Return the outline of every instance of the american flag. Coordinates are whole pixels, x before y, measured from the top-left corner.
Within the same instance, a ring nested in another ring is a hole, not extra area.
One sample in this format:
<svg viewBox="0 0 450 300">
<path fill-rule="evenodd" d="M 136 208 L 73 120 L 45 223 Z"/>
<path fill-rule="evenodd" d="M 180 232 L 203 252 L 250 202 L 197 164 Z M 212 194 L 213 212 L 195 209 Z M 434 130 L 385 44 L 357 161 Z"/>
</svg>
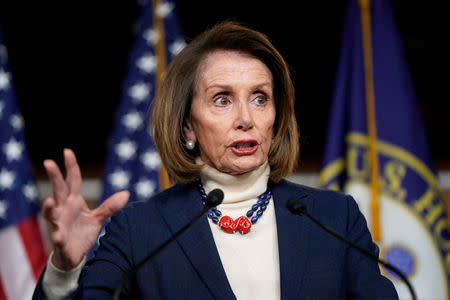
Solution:
<svg viewBox="0 0 450 300">
<path fill-rule="evenodd" d="M 37 280 L 46 263 L 47 253 L 44 246 L 38 214 L 40 209 L 37 190 L 33 177 L 29 158 L 26 149 L 23 128 L 23 121 L 17 105 L 10 72 L 8 71 L 6 49 L 3 43 L 2 36 L 0 31 L 0 300 L 7 299 L 31 299 Z"/>
<path fill-rule="evenodd" d="M 161 165 L 160 157 L 156 150 L 148 128 L 149 110 L 157 88 L 157 77 L 162 67 L 173 59 L 185 46 L 185 41 L 182 36 L 174 5 L 171 1 L 157 1 L 153 0 L 143 4 L 140 22 L 134 46 L 131 55 L 128 72 L 125 79 L 122 94 L 110 143 L 103 178 L 103 193 L 100 201 L 104 201 L 108 197 L 115 192 L 126 189 L 130 192 L 130 201 L 134 201 L 147 199 L 154 193 L 158 191 L 160 185 L 158 176 Z M 157 48 L 162 46 L 164 52 L 159 54 Z M 161 56 L 165 58 L 161 62 Z"/>
</svg>

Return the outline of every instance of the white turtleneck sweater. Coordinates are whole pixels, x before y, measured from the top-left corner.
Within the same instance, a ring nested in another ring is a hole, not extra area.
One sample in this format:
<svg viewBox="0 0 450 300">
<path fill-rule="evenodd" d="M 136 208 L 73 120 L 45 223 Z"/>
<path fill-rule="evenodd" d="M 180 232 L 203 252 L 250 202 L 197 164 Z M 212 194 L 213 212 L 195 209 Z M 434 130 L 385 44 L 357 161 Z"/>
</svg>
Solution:
<svg viewBox="0 0 450 300">
<path fill-rule="evenodd" d="M 252 227 L 249 233 L 242 235 L 237 232 L 233 234 L 226 233 L 210 220 L 209 222 L 218 252 L 232 290 L 238 299 L 280 299 L 280 279 L 277 231 L 274 206 L 271 199 L 264 213 Z M 229 216 L 235 219 L 246 214 L 253 204 L 258 200 L 258 196 L 266 190 L 270 172 L 270 168 L 267 162 L 255 170 L 245 174 L 236 176 L 223 173 L 206 165 L 202 171 L 201 178 L 206 193 L 216 188 L 223 189 L 225 197 L 222 204 L 217 207 L 222 212 L 222 216 Z"/>
<path fill-rule="evenodd" d="M 223 231 L 218 226 L 208 219 L 217 249 L 223 266 L 233 292 L 239 300 L 254 299 L 266 300 L 280 299 L 280 279 L 278 246 L 275 211 L 272 199 L 271 199 L 264 213 L 256 223 L 252 225 L 250 232 L 244 235 L 238 233 L 230 234 Z M 206 194 L 216 188 L 223 189 L 225 197 L 222 204 L 217 207 L 222 212 L 222 216 L 229 216 L 235 219 L 245 214 L 258 199 L 258 196 L 266 190 L 270 172 L 270 168 L 267 162 L 254 171 L 241 175 L 232 175 L 226 174 L 206 165 L 202 170 L 201 178 Z M 64 299 L 76 289 L 78 279 L 84 261 L 73 270 L 66 272 L 56 269 L 51 263 L 51 256 L 43 279 L 43 288 L 49 300 Z"/>
</svg>

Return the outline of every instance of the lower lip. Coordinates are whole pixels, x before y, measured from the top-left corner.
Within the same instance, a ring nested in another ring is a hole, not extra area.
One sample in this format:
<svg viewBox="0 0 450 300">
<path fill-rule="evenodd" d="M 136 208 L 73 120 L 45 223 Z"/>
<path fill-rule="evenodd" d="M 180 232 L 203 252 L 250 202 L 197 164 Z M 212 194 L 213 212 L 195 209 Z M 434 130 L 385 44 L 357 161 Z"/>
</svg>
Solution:
<svg viewBox="0 0 450 300">
<path fill-rule="evenodd" d="M 250 155 L 256 152 L 258 148 L 258 145 L 255 145 L 255 146 L 247 148 L 239 148 L 239 149 L 235 147 L 231 147 L 231 149 L 234 154 L 241 155 Z"/>
</svg>

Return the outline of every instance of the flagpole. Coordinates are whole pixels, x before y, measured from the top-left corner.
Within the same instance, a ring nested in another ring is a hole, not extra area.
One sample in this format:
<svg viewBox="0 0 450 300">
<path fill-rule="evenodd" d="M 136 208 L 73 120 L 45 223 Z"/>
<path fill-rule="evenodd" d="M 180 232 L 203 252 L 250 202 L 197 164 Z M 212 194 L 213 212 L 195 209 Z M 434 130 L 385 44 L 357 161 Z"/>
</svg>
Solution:
<svg viewBox="0 0 450 300">
<path fill-rule="evenodd" d="M 156 93 L 158 93 L 162 83 L 163 74 L 164 74 L 166 66 L 165 38 L 164 25 L 164 21 L 162 17 L 158 13 L 158 7 L 161 1 L 159 0 L 152 0 L 153 25 L 158 37 L 155 46 L 155 55 L 157 60 L 156 75 Z M 168 189 L 171 185 L 168 174 L 165 167 L 161 165 L 159 176 L 159 184 L 160 190 Z"/>
<path fill-rule="evenodd" d="M 363 48 L 366 100 L 367 121 L 368 125 L 369 145 L 369 159 L 371 168 L 371 190 L 372 194 L 371 205 L 372 227 L 372 232 L 374 240 L 378 242 L 381 242 L 380 217 L 379 192 L 379 173 L 378 166 L 377 143 L 377 136 L 375 110 L 375 100 L 374 89 L 372 52 L 371 35 L 371 31 L 370 0 L 359 0 L 360 10 L 361 8 L 362 34 L 362 44 Z"/>
</svg>

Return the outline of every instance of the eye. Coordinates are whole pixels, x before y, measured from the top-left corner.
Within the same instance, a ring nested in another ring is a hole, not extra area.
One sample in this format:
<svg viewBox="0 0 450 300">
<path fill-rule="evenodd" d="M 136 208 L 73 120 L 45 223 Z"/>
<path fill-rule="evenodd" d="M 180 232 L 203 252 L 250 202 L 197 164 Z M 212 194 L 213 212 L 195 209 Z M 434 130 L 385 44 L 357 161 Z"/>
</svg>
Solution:
<svg viewBox="0 0 450 300">
<path fill-rule="evenodd" d="M 254 101 L 256 105 L 265 105 L 268 100 L 266 96 L 264 95 L 257 95 L 257 97 L 252 101 Z"/>
<path fill-rule="evenodd" d="M 225 96 L 221 95 L 214 99 L 214 103 L 219 106 L 225 106 L 230 103 L 230 100 Z"/>
</svg>

